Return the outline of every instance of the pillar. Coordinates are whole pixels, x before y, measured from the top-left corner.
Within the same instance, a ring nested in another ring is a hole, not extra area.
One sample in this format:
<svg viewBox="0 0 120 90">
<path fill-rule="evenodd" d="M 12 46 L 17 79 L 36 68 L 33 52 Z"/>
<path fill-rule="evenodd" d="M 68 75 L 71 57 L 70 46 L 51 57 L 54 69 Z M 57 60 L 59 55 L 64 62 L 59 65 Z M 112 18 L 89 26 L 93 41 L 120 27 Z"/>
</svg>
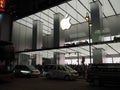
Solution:
<svg viewBox="0 0 120 90">
<path fill-rule="evenodd" d="M 93 63 L 98 64 L 103 63 L 103 61 L 106 61 L 104 60 L 106 55 L 104 54 L 106 54 L 104 49 L 102 48 L 96 48 L 98 49 L 93 49 Z"/>
<path fill-rule="evenodd" d="M 93 2 L 90 4 L 91 8 L 91 16 L 92 27 L 91 30 L 92 28 L 91 33 L 92 42 L 99 42 L 103 41 L 103 39 L 101 35 L 102 34 L 103 26 L 103 16 L 102 7 L 98 0 L 94 2 Z"/>
<path fill-rule="evenodd" d="M 64 65 L 65 63 L 65 54 L 63 53 L 58 52 L 54 52 L 54 60 L 53 58 L 52 64 L 57 64 Z"/>
<path fill-rule="evenodd" d="M 33 23 L 33 27 L 32 40 L 32 49 L 41 49 L 42 47 L 42 41 L 43 27 L 43 23 L 42 22 L 38 20 L 34 20 Z"/>
<path fill-rule="evenodd" d="M 36 55 L 36 65 L 39 65 L 37 64 L 42 65 L 42 55 L 40 53 Z"/>
<path fill-rule="evenodd" d="M 59 47 L 64 46 L 65 40 L 64 30 L 61 29 L 60 24 L 60 23 L 64 16 L 62 14 L 58 13 L 57 13 L 55 14 L 54 15 L 54 31 L 53 36 L 54 34 L 54 41 L 53 39 L 54 44 L 53 42 L 54 49 L 55 48 Z M 63 53 L 55 52 L 54 53 L 54 58 L 52 63 L 55 64 L 65 64 L 65 55 Z"/>
<path fill-rule="evenodd" d="M 47 35 L 43 36 L 43 48 L 53 48 L 53 35 L 51 34 L 49 35 Z"/>
<path fill-rule="evenodd" d="M 77 58 L 78 66 L 80 61 L 80 59 L 79 61 L 80 57 L 79 52 L 77 52 Z"/>
<path fill-rule="evenodd" d="M 12 19 L 10 15 L 4 13 L 0 13 L 0 40 L 5 41 L 11 41 L 12 33 Z"/>
<path fill-rule="evenodd" d="M 60 22 L 63 18 L 65 16 L 61 15 L 63 14 L 58 13 L 54 14 L 54 47 L 57 47 L 64 46 L 65 41 L 64 30 L 62 30 L 60 26 Z"/>
<path fill-rule="evenodd" d="M 91 9 L 91 23 L 92 21 L 91 35 L 92 42 L 102 42 L 103 40 L 102 34 L 103 26 L 103 16 L 102 7 L 98 0 L 94 2 L 93 1 L 90 5 Z M 96 64 L 101 63 L 102 63 L 104 58 L 103 57 L 104 49 L 102 48 L 96 48 L 98 49 L 93 49 L 93 63 L 98 63 Z"/>
</svg>

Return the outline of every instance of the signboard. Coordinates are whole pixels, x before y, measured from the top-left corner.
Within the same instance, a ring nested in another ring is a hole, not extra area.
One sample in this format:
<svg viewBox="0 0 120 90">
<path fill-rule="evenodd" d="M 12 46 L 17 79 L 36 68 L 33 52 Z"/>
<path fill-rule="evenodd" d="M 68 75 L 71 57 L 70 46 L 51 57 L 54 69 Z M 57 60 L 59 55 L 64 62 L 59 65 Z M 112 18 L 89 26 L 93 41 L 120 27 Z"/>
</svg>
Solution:
<svg viewBox="0 0 120 90">
<path fill-rule="evenodd" d="M 6 4 L 5 0 L 0 0 L 0 12 L 4 12 L 5 10 L 5 2 Z"/>
<path fill-rule="evenodd" d="M 70 20 L 72 19 L 68 16 L 68 14 L 61 20 L 60 24 L 62 29 L 65 30 L 69 29 L 71 26 Z"/>
</svg>

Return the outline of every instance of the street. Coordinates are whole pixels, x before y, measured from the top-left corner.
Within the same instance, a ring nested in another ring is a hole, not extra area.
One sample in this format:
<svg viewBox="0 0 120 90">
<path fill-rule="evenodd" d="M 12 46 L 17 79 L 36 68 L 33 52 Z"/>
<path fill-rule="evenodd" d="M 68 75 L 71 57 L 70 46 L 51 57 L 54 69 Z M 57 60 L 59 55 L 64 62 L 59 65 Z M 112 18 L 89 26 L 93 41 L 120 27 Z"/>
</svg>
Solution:
<svg viewBox="0 0 120 90">
<path fill-rule="evenodd" d="M 84 79 L 80 79 L 73 81 L 57 80 L 48 80 L 44 78 L 40 78 L 42 77 L 38 78 L 28 78 L 30 79 L 24 78 L 18 78 L 8 82 L 5 82 L 1 81 L 0 84 L 0 90 L 107 90 L 105 89 L 109 90 L 107 89 L 111 90 L 115 90 L 119 88 L 115 87 L 108 86 L 100 87 L 94 87 L 89 85 Z"/>
</svg>

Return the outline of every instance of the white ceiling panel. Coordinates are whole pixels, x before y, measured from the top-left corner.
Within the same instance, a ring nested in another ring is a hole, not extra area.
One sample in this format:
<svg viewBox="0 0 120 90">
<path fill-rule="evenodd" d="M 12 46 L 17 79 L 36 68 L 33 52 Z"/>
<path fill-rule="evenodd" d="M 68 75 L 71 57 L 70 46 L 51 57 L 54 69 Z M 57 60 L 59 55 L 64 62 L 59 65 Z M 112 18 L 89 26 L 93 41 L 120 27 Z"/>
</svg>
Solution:
<svg viewBox="0 0 120 90">
<path fill-rule="evenodd" d="M 108 1 L 109 0 L 101 0 L 102 5 L 103 4 L 102 8 L 103 6 L 103 11 L 106 16 L 116 15 L 115 14 L 113 10 Z"/>
<path fill-rule="evenodd" d="M 120 53 L 120 43 L 110 43 L 112 44 L 108 44 L 118 52 Z"/>
<path fill-rule="evenodd" d="M 26 26 L 32 28 L 33 27 L 31 23 L 24 21 L 22 19 L 20 20 L 15 21 Z"/>
<path fill-rule="evenodd" d="M 80 22 L 84 21 L 84 19 L 79 15 L 77 13 L 74 9 L 67 4 L 58 5 L 60 6 L 60 7 L 66 11 L 68 12 L 66 13 L 70 15 L 79 21 Z M 74 6 L 74 8 L 75 8 L 75 7 Z"/>
<path fill-rule="evenodd" d="M 25 25 L 31 28 L 34 28 L 32 27 L 34 26 L 29 23 L 28 23 Z"/>
<path fill-rule="evenodd" d="M 42 19 L 49 22 L 51 22 L 53 24 L 53 19 L 52 19 L 49 17 L 49 13 L 46 15 L 46 14 L 43 13 L 35 14 L 42 18 L 41 19 Z M 47 15 L 48 15 L 48 16 Z"/>
<path fill-rule="evenodd" d="M 110 0 L 114 8 L 118 15 L 119 13 L 120 15 L 120 0 Z"/>
<path fill-rule="evenodd" d="M 49 9 L 46 10 L 42 12 L 44 13 L 52 18 L 54 18 L 54 13 Z"/>
<path fill-rule="evenodd" d="M 80 1 L 86 6 L 89 11 L 90 11 L 90 2 L 92 2 L 92 0 L 79 0 Z M 87 12 L 87 11 L 86 10 L 86 12 Z M 78 0 L 77 0 L 77 1 L 78 1 Z"/>
<path fill-rule="evenodd" d="M 88 49 L 83 49 L 83 47 L 76 47 L 71 49 L 75 50 L 76 52 L 80 52 L 80 54 L 87 55 L 85 56 L 89 55 L 89 49 L 87 50 Z M 86 47 L 88 47 L 87 45 Z"/>
<path fill-rule="evenodd" d="M 29 18 L 33 20 L 39 20 L 40 18 L 34 15 L 30 15 Z"/>
<path fill-rule="evenodd" d="M 28 17 L 27 17 L 23 18 L 23 19 L 30 23 L 33 23 L 33 20 Z"/>
<path fill-rule="evenodd" d="M 59 12 L 60 13 L 64 15 L 65 17 L 66 13 L 67 15 L 68 13 L 71 18 L 71 21 L 69 21 L 73 24 L 75 24 L 79 22 L 85 22 L 84 16 L 85 18 L 86 14 L 87 11 L 88 13 L 88 9 L 90 12 L 90 2 L 92 2 L 94 1 L 92 0 L 72 0 L 68 2 L 57 6 L 53 7 L 49 9 L 44 10 L 44 11 L 36 13 L 25 18 L 26 21 L 27 22 L 30 23 L 32 23 L 32 20 L 39 20 L 43 22 L 43 24 L 49 26 L 53 29 L 53 24 L 54 22 L 53 17 L 54 19 L 54 14 Z M 115 14 L 109 2 L 107 1 L 109 0 L 99 0 L 102 4 L 103 9 L 103 13 L 107 16 L 115 15 Z M 113 7 L 117 13 L 118 14 L 120 14 L 120 4 L 119 6 L 120 0 L 110 0 L 110 1 L 113 6 Z M 33 27 L 29 25 L 31 24 L 26 25 L 28 24 L 26 23 L 25 24 L 25 21 L 20 21 L 20 23 L 21 23 L 30 27 Z M 48 28 L 44 28 L 45 31 Z M 95 2 L 97 0 L 94 0 Z M 82 15 L 83 17 L 80 16 Z M 50 29 L 49 27 L 48 29 Z"/>
<path fill-rule="evenodd" d="M 97 48 L 101 48 L 104 49 L 106 53 L 110 55 L 111 54 L 117 54 L 117 52 L 112 49 L 112 48 L 105 44 L 101 44 L 99 45 L 93 45 Z"/>
<path fill-rule="evenodd" d="M 51 31 L 49 31 L 46 29 L 44 29 L 43 32 L 45 34 L 51 34 Z"/>
<path fill-rule="evenodd" d="M 65 16 L 67 14 L 69 14 L 65 12 L 67 11 L 63 11 L 66 9 L 61 8 L 61 6 L 60 4 L 57 8 L 57 12 L 63 14 Z M 69 16 L 71 17 L 71 23 L 74 24 L 78 23 L 79 22 L 75 20 L 74 17 Z M 64 5 L 66 4 L 62 4 Z M 69 15 L 71 15 L 70 13 Z M 64 7 L 65 7 L 66 6 L 64 6 Z"/>
<path fill-rule="evenodd" d="M 27 22 L 21 19 L 22 20 L 18 20 L 16 21 L 24 25 L 27 25 Z"/>
<path fill-rule="evenodd" d="M 78 13 L 79 11 L 81 15 L 82 14 L 85 18 L 87 12 L 88 12 L 86 8 L 85 10 L 85 6 L 84 8 L 78 1 L 77 4 L 77 8 L 76 6 Z M 83 17 L 82 20 L 84 20 L 80 22 L 85 22 L 86 21 Z"/>
</svg>

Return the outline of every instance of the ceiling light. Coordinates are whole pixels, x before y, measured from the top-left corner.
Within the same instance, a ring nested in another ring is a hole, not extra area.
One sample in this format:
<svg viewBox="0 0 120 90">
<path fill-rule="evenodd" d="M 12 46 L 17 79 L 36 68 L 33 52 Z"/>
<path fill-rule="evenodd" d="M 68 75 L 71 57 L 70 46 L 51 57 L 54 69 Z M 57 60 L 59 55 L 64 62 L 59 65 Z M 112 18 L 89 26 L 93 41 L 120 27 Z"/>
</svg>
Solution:
<svg viewBox="0 0 120 90">
<path fill-rule="evenodd" d="M 85 16 L 86 21 L 89 21 L 90 19 L 89 15 L 90 14 L 86 13 L 86 18 Z"/>
<path fill-rule="evenodd" d="M 92 27 L 92 23 L 89 23 L 89 26 Z"/>
</svg>

